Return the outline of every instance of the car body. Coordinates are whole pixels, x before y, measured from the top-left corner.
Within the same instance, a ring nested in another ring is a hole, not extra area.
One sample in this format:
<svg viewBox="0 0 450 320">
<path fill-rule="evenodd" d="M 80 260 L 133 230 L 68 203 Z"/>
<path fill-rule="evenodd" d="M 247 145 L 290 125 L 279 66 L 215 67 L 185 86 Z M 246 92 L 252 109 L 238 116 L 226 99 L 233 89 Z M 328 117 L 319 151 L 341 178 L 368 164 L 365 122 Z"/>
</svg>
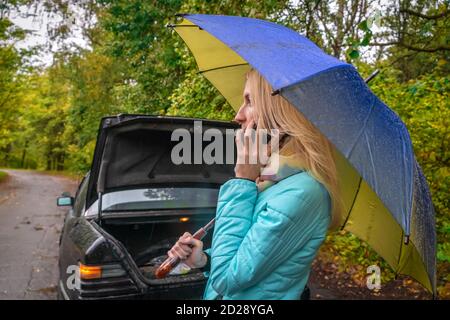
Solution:
<svg viewBox="0 0 450 320">
<path fill-rule="evenodd" d="M 202 269 L 195 269 L 186 274 L 171 275 L 163 279 L 155 279 L 154 270 L 167 257 L 166 253 L 185 231 L 193 233 L 213 218 L 220 185 L 234 175 L 234 163 L 194 163 L 174 164 L 171 153 L 178 141 L 172 141 L 175 130 L 181 129 L 193 138 L 192 153 L 203 152 L 208 145 L 208 141 L 195 142 L 195 138 L 211 129 L 218 135 L 225 137 L 237 129 L 237 125 L 231 122 L 203 120 L 186 118 L 158 117 L 142 115 L 121 115 L 102 118 L 99 130 L 91 168 L 79 186 L 74 198 L 66 194 L 58 199 L 58 204 L 70 207 L 66 215 L 60 240 L 58 296 L 62 299 L 201 299 L 206 281 Z M 234 142 L 231 151 L 223 145 L 222 155 L 232 152 L 235 160 Z M 211 233 L 203 239 L 206 248 L 211 245 Z"/>
</svg>

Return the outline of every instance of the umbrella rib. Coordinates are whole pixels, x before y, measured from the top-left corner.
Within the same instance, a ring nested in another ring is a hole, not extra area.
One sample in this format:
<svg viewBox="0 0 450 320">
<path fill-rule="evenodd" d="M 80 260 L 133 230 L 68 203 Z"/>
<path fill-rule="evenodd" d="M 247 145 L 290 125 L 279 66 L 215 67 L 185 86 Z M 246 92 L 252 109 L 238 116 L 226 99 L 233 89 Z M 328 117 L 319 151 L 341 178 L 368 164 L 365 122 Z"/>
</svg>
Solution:
<svg viewBox="0 0 450 320">
<path fill-rule="evenodd" d="M 350 208 L 348 212 L 347 216 L 341 228 L 341 230 L 343 230 L 350 216 L 352 210 L 356 201 L 357 196 L 358 196 L 361 185 L 362 179 L 361 175 L 360 177 L 356 193 Z"/>
<path fill-rule="evenodd" d="M 218 67 L 205 70 L 201 70 L 197 72 L 202 74 L 207 72 L 214 71 L 226 68 L 234 67 L 239 66 L 250 65 L 247 63 L 242 63 L 238 64 L 230 65 Z"/>
<path fill-rule="evenodd" d="M 166 27 L 169 28 L 185 27 L 195 27 L 200 29 L 198 30 L 203 30 L 202 28 L 196 25 L 188 25 L 172 24 L 166 24 Z"/>
<path fill-rule="evenodd" d="M 349 159 L 350 159 L 351 156 L 362 135 L 365 131 L 368 121 L 374 109 L 374 103 L 373 100 L 370 108 L 364 120 L 363 125 L 357 135 L 351 147 L 347 153 L 346 158 Z"/>
<path fill-rule="evenodd" d="M 397 264 L 395 272 L 396 279 L 399 274 L 400 274 L 402 269 L 400 265 L 401 260 L 401 256 L 403 248 L 403 243 L 404 233 L 403 228 L 401 228 L 401 232 L 400 247 L 399 255 L 398 257 Z"/>
<path fill-rule="evenodd" d="M 377 192 L 378 190 L 377 184 L 377 180 L 376 167 L 374 163 L 373 156 L 371 148 L 366 131 L 364 131 L 364 135 L 366 142 L 368 152 L 370 159 L 370 163 L 372 168 L 373 176 L 374 191 Z"/>
</svg>

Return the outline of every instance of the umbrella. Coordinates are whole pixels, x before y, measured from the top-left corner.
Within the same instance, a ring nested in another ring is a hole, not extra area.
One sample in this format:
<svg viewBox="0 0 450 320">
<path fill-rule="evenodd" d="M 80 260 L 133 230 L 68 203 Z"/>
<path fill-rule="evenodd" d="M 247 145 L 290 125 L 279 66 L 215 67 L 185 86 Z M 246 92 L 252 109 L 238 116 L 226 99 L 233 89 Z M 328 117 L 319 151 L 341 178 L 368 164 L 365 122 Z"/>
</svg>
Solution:
<svg viewBox="0 0 450 320">
<path fill-rule="evenodd" d="M 199 70 L 220 92 L 236 111 L 241 105 L 246 72 L 252 68 L 256 69 L 271 85 L 274 90 L 273 94 L 279 94 L 289 101 L 317 127 L 334 145 L 345 211 L 342 221 L 342 227 L 364 240 L 399 274 L 410 275 L 435 295 L 436 281 L 436 237 L 433 205 L 426 180 L 415 158 L 410 137 L 406 127 L 399 117 L 374 95 L 353 66 L 328 55 L 312 42 L 291 29 L 267 21 L 243 17 L 215 15 L 183 14 L 179 22 L 171 25 L 185 42 L 195 57 Z"/>
</svg>

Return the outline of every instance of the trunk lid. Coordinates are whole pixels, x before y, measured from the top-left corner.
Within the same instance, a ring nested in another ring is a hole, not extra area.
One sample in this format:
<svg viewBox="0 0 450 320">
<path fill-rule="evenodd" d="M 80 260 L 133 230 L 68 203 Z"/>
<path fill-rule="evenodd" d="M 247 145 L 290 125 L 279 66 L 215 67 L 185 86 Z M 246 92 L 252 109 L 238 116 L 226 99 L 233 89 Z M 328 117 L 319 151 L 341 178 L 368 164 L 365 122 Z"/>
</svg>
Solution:
<svg viewBox="0 0 450 320">
<path fill-rule="evenodd" d="M 234 143 L 232 149 L 226 139 L 234 139 L 232 135 L 238 125 L 230 122 L 205 120 L 186 118 L 164 117 L 140 115 L 120 115 L 113 117 L 105 117 L 101 121 L 91 169 L 86 201 L 86 209 L 97 201 L 99 192 L 103 195 L 113 192 L 136 189 L 155 188 L 192 187 L 217 188 L 227 180 L 234 176 L 234 166 L 236 154 Z M 190 164 L 177 164 L 172 161 L 172 149 L 187 136 L 172 141 L 172 132 L 177 129 L 185 129 L 191 140 Z M 222 150 L 215 149 L 222 153 L 223 163 L 207 164 L 201 156 L 200 163 L 197 155 L 202 154 L 208 145 L 215 141 L 222 134 Z M 209 131 L 209 141 L 203 141 L 204 133 L 210 129 L 214 129 Z"/>
</svg>

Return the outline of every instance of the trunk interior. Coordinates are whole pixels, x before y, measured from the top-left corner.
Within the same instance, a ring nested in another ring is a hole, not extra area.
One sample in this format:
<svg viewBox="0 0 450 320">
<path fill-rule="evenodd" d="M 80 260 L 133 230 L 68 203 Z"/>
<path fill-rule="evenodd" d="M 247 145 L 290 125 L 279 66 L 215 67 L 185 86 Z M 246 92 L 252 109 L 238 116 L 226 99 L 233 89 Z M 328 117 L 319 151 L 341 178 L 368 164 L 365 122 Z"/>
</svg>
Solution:
<svg viewBox="0 0 450 320">
<path fill-rule="evenodd" d="M 137 265 L 144 276 L 153 283 L 162 284 L 160 285 L 205 281 L 203 274 L 202 269 L 193 269 L 185 274 L 168 275 L 165 279 L 156 279 L 154 273 L 159 266 L 168 257 L 167 252 L 184 232 L 194 233 L 201 227 L 207 224 L 215 215 L 214 208 L 202 213 L 196 214 L 171 215 L 166 217 L 154 217 L 150 216 L 113 218 L 103 220 L 102 228 L 116 239 L 122 243 Z M 211 247 L 212 230 L 202 239 L 205 248 Z M 188 221 L 181 221 L 188 219 Z"/>
</svg>

